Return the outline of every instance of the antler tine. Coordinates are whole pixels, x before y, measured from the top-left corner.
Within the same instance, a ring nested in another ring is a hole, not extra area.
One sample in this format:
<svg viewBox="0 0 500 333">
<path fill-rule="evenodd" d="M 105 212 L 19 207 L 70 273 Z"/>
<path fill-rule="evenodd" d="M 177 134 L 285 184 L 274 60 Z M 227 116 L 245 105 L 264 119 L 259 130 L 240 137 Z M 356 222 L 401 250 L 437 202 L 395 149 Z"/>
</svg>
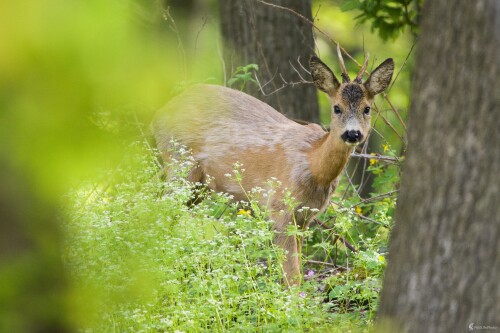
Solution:
<svg viewBox="0 0 500 333">
<path fill-rule="evenodd" d="M 369 54 L 368 51 L 365 55 L 365 60 L 359 72 L 354 81 L 357 83 L 361 84 L 362 82 L 362 77 L 368 65 L 369 58 Z"/>
<path fill-rule="evenodd" d="M 347 72 L 342 55 L 340 47 L 340 44 L 337 43 L 337 51 L 340 65 L 342 72 L 341 76 L 342 78 L 343 83 L 347 83 L 350 82 L 350 79 Z"/>
</svg>

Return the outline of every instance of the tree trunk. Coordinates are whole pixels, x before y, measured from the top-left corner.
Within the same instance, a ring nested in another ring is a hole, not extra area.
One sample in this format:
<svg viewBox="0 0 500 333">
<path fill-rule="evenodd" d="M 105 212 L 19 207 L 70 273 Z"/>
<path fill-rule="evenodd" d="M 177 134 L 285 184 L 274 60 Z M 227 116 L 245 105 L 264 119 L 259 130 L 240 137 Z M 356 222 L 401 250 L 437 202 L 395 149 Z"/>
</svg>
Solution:
<svg viewBox="0 0 500 333">
<path fill-rule="evenodd" d="M 416 71 L 413 84 L 413 95 L 409 123 L 409 152 L 404 166 L 401 190 L 396 215 L 396 223 L 392 236 L 378 320 L 381 332 L 462 332 L 477 329 L 481 326 L 500 327 L 500 211 L 500 137 L 499 92 L 496 83 L 499 75 L 500 3 L 496 0 L 478 0 L 442 1 L 425 1 L 420 38 L 416 59 Z"/>
<path fill-rule="evenodd" d="M 222 36 L 226 45 L 225 58 L 227 75 L 230 76 L 236 67 L 253 63 L 259 65 L 258 77 L 265 93 L 264 95 L 255 85 L 249 85 L 246 92 L 262 100 L 287 116 L 292 118 L 315 122 L 319 122 L 319 109 L 317 99 L 316 90 L 313 84 L 300 83 L 295 85 L 289 84 L 302 81 L 301 77 L 305 80 L 310 81 L 310 75 L 302 68 L 298 61 L 307 69 L 309 57 L 314 53 L 314 42 L 311 25 L 289 11 L 264 4 L 255 0 L 220 0 L 220 13 Z M 270 0 L 269 3 L 288 8 L 312 20 L 311 9 L 311 0 Z"/>
</svg>

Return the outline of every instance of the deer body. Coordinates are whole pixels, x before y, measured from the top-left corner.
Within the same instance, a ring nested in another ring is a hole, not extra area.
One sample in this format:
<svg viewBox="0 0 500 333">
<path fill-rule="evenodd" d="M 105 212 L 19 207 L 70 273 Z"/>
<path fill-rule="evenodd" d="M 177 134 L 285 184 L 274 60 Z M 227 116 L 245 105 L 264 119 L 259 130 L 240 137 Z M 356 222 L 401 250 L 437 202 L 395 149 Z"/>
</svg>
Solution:
<svg viewBox="0 0 500 333">
<path fill-rule="evenodd" d="M 233 171 L 235 162 L 240 162 L 245 170 L 242 182 L 243 188 L 248 191 L 257 186 L 262 187 L 266 181 L 274 177 L 281 181 L 283 187 L 291 190 L 298 200 L 304 200 L 304 206 L 319 208 L 324 205 L 321 199 L 308 198 L 306 193 L 313 188 L 329 189 L 330 184 L 338 175 L 346 162 L 349 150 L 341 146 L 344 156 L 339 157 L 334 151 L 335 145 L 327 145 L 328 135 L 319 125 L 301 125 L 287 118 L 263 102 L 246 94 L 220 86 L 198 85 L 187 91 L 170 102 L 165 109 L 161 111 L 162 116 L 155 123 L 155 133 L 160 150 L 166 154 L 170 138 L 174 138 L 190 148 L 199 166 L 190 173 L 190 180 L 203 182 L 207 174 L 215 178 L 209 186 L 214 190 L 226 192 L 233 195 L 236 200 L 247 200 L 246 196 L 237 182 L 224 176 Z M 322 171 L 320 166 L 326 164 L 330 166 Z M 318 159 L 331 159 L 322 164 Z M 201 122 L 200 113 L 204 113 L 205 119 Z M 315 166 L 315 176 L 311 171 L 311 166 Z M 337 168 L 329 167 L 338 164 Z"/>
<path fill-rule="evenodd" d="M 206 85 L 197 85 L 177 96 L 161 110 L 153 125 L 157 145 L 166 161 L 170 158 L 168 154 L 169 143 L 172 138 L 190 148 L 197 165 L 190 171 L 189 181 L 204 183 L 208 175 L 214 179 L 206 185 L 211 189 L 233 195 L 235 200 L 247 200 L 246 192 L 256 187 L 265 188 L 268 179 L 277 178 L 282 185 L 271 198 L 262 198 L 259 204 L 266 205 L 275 224 L 276 235 L 275 242 L 288 252 L 283 267 L 287 283 L 298 284 L 300 279 L 299 245 L 295 236 L 286 236 L 287 224 L 294 223 L 305 229 L 308 222 L 314 215 L 309 211 L 306 217 L 297 211 L 302 207 L 315 208 L 322 212 L 328 204 L 331 195 L 338 183 L 339 175 L 344 168 L 355 145 L 361 142 L 369 128 L 369 115 L 358 116 L 360 107 L 365 108 L 370 101 L 367 89 L 354 83 L 340 85 L 331 71 L 315 57 L 311 59 L 312 74 L 318 88 L 328 93 L 331 100 L 345 108 L 344 118 L 332 114 L 331 132 L 326 132 L 318 124 L 301 125 L 289 119 L 263 102 L 244 93 L 220 86 Z M 231 173 L 236 162 L 241 163 L 244 170 L 241 184 L 225 175 Z M 286 192 L 281 189 L 288 189 L 298 204 L 291 208 L 286 206 L 283 199 Z M 337 102 L 347 98 L 344 104 Z M 349 84 L 355 91 L 349 91 Z"/>
</svg>

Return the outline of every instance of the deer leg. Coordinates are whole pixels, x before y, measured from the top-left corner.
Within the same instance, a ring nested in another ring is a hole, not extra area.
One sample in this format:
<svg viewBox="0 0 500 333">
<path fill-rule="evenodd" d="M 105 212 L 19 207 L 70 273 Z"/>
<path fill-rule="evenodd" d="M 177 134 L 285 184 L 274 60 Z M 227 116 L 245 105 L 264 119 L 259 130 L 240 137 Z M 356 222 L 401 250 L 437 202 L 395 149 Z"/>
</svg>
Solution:
<svg viewBox="0 0 500 333">
<path fill-rule="evenodd" d="M 196 205 L 202 201 L 204 197 L 200 193 L 201 190 L 206 186 L 202 183 L 204 183 L 205 179 L 204 173 L 199 165 L 197 165 L 192 169 L 190 171 L 188 177 L 188 181 L 192 183 L 196 183 L 193 193 L 193 197 L 185 204 L 189 207 Z"/>
<path fill-rule="evenodd" d="M 280 216 L 275 218 L 276 226 L 275 224 L 276 235 L 274 240 L 275 244 L 286 251 L 286 259 L 283 263 L 284 283 L 289 286 L 296 285 L 300 285 L 301 281 L 300 268 L 300 252 L 297 239 L 295 235 L 287 235 L 286 229 L 288 221 L 290 221 L 288 214 L 283 214 L 286 216 Z"/>
</svg>

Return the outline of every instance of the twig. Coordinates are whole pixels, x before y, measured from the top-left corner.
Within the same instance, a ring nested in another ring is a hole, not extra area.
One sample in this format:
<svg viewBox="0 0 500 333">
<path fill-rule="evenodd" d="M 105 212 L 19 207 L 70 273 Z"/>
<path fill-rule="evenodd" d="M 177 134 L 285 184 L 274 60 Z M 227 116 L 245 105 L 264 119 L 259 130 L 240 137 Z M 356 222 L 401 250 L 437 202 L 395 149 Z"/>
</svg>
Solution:
<svg viewBox="0 0 500 333">
<path fill-rule="evenodd" d="M 340 241 L 348 248 L 353 252 L 358 252 L 355 247 L 348 242 L 347 241 L 344 237 L 340 236 L 339 237 Z"/>
<path fill-rule="evenodd" d="M 173 18 L 170 13 L 170 6 L 168 6 L 163 12 L 163 17 L 167 22 L 171 20 L 171 24 L 169 26 L 172 31 L 173 31 L 177 38 L 178 44 L 178 48 L 180 55 L 183 69 L 184 73 L 183 73 L 186 78 L 187 76 L 187 71 L 186 54 L 179 31 Z"/>
<path fill-rule="evenodd" d="M 394 112 L 398 118 L 398 119 L 404 128 L 406 132 L 407 128 L 407 127 L 400 114 L 393 104 L 392 103 L 388 97 L 387 93 L 384 92 L 382 96 L 383 96 L 384 100 L 387 101 L 390 107 Z"/>
<path fill-rule="evenodd" d="M 379 160 L 388 162 L 393 163 L 400 163 L 402 159 L 395 157 L 377 154 L 373 155 L 369 154 L 362 154 L 353 152 L 351 155 L 351 157 L 362 158 Z"/>
<path fill-rule="evenodd" d="M 417 41 L 416 39 L 415 41 L 412 45 L 401 66 L 400 69 L 396 75 L 391 85 L 387 90 L 387 94 L 391 90 L 396 80 L 398 79 L 399 75 L 403 69 L 405 67 L 408 60 L 416 45 Z"/>
<path fill-rule="evenodd" d="M 354 185 L 347 171 L 347 169 L 344 169 L 344 172 L 349 184 L 353 188 L 355 192 L 358 197 L 358 198 L 362 199 L 361 198 Z"/>
<path fill-rule="evenodd" d="M 195 40 L 194 49 L 194 55 L 196 55 L 198 42 L 199 37 L 201 33 L 205 27 L 207 23 L 208 19 L 208 17 L 203 17 L 203 21 L 202 25 L 197 33 Z"/>
<path fill-rule="evenodd" d="M 374 102 L 374 109 L 375 109 L 378 116 L 380 116 L 386 125 L 393 130 L 393 131 L 400 139 L 403 144 L 405 144 L 407 143 L 405 139 L 399 133 L 395 128 L 389 121 L 382 113 L 376 105 Z M 373 128 L 375 127 L 375 123 L 378 118 L 377 118 L 374 123 Z M 396 110 L 395 112 L 397 112 Z M 394 109 L 393 110 L 394 112 Z"/>
<path fill-rule="evenodd" d="M 284 79 L 281 73 L 278 74 L 282 82 L 281 86 L 272 91 L 268 93 L 264 92 L 263 88 L 273 81 L 276 75 L 277 74 L 274 75 L 272 79 L 267 82 L 263 85 L 260 82 L 257 75 L 254 72 L 254 77 L 259 87 L 260 92 L 265 96 L 269 96 L 287 87 L 287 86 L 291 86 L 293 87 L 297 85 L 304 84 L 311 84 L 314 82 L 310 81 L 305 81 L 301 76 L 301 81 L 294 81 L 296 82 L 291 81 L 289 82 Z M 296 69 L 292 66 L 293 69 L 298 73 Z"/>
<path fill-rule="evenodd" d="M 344 268 L 341 266 L 337 266 L 336 264 L 324 262 L 322 261 L 310 260 L 305 261 L 308 263 L 319 265 L 323 265 L 336 268 Z"/>
<path fill-rule="evenodd" d="M 303 82 L 313 83 L 311 80 L 310 82 L 304 79 L 300 73 L 289 60 L 289 63 L 290 65 L 300 78 L 302 83 Z"/>
<path fill-rule="evenodd" d="M 320 5 L 319 3 L 318 8 L 316 12 L 313 17 L 313 21 L 315 21 L 317 16 L 318 16 L 318 14 L 321 8 L 321 3 Z"/>
<path fill-rule="evenodd" d="M 297 62 L 303 70 L 309 74 L 311 74 L 310 71 L 303 66 L 300 60 L 300 54 L 297 59 Z"/>
<path fill-rule="evenodd" d="M 395 190 L 385 193 L 381 194 L 376 196 L 364 199 L 353 205 L 352 207 L 368 202 L 391 196 L 399 192 L 399 190 Z"/>
<path fill-rule="evenodd" d="M 357 252 L 357 249 L 352 245 L 343 237 L 339 235 L 335 235 L 333 242 L 335 244 L 337 240 L 339 240 L 348 248 L 353 252 Z M 318 219 L 314 217 L 313 221 L 322 227 L 326 230 L 330 230 L 331 228 Z"/>
<path fill-rule="evenodd" d="M 287 86 L 285 85 L 283 85 L 275 90 L 268 94 L 264 92 L 263 88 L 273 81 L 274 79 L 274 77 L 263 85 L 261 85 L 260 80 L 259 80 L 257 75 L 255 74 L 254 73 L 254 77 L 257 82 L 260 91 L 264 96 L 268 96 L 273 94 L 281 90 Z"/>
<path fill-rule="evenodd" d="M 219 40 L 220 39 L 216 39 L 216 43 L 217 51 L 219 56 L 220 62 L 221 60 L 223 70 L 223 74 L 224 86 L 227 86 L 227 77 L 226 66 L 224 58 L 220 49 Z"/>
<path fill-rule="evenodd" d="M 373 223 L 377 224 L 387 229 L 388 227 L 388 226 L 380 222 L 365 216 L 361 214 L 355 213 L 353 213 L 357 216 L 362 219 L 370 222 Z"/>
<path fill-rule="evenodd" d="M 278 69 L 277 69 L 270 80 L 269 80 L 263 85 L 261 85 L 259 79 L 258 81 L 258 77 L 256 73 L 254 73 L 254 76 L 258 83 L 259 83 L 259 87 L 262 93 L 264 94 L 263 89 L 265 87 L 273 81 L 278 73 Z"/>
<path fill-rule="evenodd" d="M 401 66 L 397 73 L 390 86 L 382 95 L 384 99 L 388 103 L 390 108 L 391 108 L 398 118 L 398 119 L 406 132 L 407 128 L 407 127 L 396 107 L 394 106 L 388 97 L 388 94 L 392 89 L 400 74 L 408 61 L 409 58 L 414 49 L 417 42 L 416 40 L 412 45 Z M 404 145 L 405 144 L 406 144 L 405 140 L 402 140 Z"/>
<path fill-rule="evenodd" d="M 357 168 L 359 163 L 362 162 L 362 168 L 360 184 L 358 191 L 360 193 L 364 193 L 362 192 L 364 188 L 369 182 L 371 174 L 367 174 L 367 163 L 370 162 L 366 159 L 357 159 L 357 163 L 356 168 Z M 367 153 L 368 147 L 369 142 L 368 141 L 371 137 L 371 135 L 372 131 L 369 131 L 367 140 L 363 146 L 361 152 L 359 153 Z"/>
</svg>

